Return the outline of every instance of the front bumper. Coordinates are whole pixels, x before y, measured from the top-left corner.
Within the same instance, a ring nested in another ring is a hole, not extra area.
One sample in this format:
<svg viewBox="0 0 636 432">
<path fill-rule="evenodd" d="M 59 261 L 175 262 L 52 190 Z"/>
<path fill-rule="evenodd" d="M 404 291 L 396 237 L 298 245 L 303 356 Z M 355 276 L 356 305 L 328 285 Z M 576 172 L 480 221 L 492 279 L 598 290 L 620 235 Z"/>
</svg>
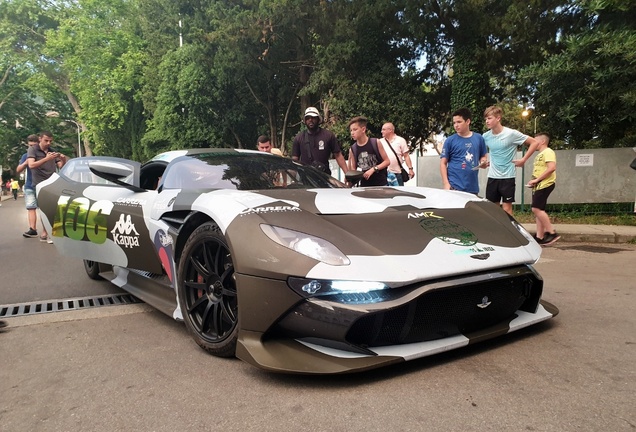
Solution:
<svg viewBox="0 0 636 432">
<path fill-rule="evenodd" d="M 558 314 L 558 309 L 547 302 L 540 302 L 543 285 L 542 278 L 529 266 L 517 266 L 511 268 L 452 278 L 383 291 L 370 302 L 364 302 L 365 296 L 337 295 L 297 300 L 285 310 L 279 309 L 280 315 L 266 328 L 251 328 L 241 325 L 237 350 L 238 357 L 258 367 L 274 371 L 302 373 L 339 373 L 359 371 L 427 356 L 505 334 L 548 319 Z"/>
</svg>

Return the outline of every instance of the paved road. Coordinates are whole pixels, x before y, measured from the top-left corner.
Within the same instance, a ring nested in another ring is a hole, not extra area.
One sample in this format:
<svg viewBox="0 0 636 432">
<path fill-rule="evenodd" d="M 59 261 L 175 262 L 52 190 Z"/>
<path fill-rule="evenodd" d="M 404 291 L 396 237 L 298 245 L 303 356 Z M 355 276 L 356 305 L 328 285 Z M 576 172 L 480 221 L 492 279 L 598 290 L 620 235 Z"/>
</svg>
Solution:
<svg viewBox="0 0 636 432">
<path fill-rule="evenodd" d="M 0 304 L 11 304 L 42 300 L 79 297 L 90 295 L 98 295 L 123 292 L 115 286 L 90 280 L 86 277 L 81 260 L 68 258 L 58 254 L 53 245 L 40 242 L 38 238 L 24 238 L 21 234 L 28 229 L 27 214 L 22 197 L 17 200 L 4 200 L 0 209 L 0 269 L 2 276 L 0 280 Z"/>
<path fill-rule="evenodd" d="M 166 431 L 183 430 L 206 431 L 329 431 L 635 431 L 636 422 L 636 289 L 633 266 L 636 261 L 636 245 L 599 245 L 564 243 L 545 250 L 537 267 L 546 281 L 544 298 L 558 305 L 562 313 L 550 322 L 506 337 L 418 361 L 359 374 L 333 377 L 316 377 L 277 375 L 260 371 L 237 360 L 217 359 L 206 354 L 189 339 L 183 326 L 143 305 L 118 306 L 9 319 L 12 328 L 0 335 L 0 431 Z M 69 289 L 73 296 L 107 289 L 108 285 L 86 280 L 79 263 L 59 257 L 51 246 L 19 237 L 24 226 L 7 227 L 11 206 L 1 206 L 0 251 L 4 270 L 12 275 L 10 292 L 14 299 L 22 289 L 61 297 Z M 29 258 L 46 270 L 17 272 L 12 266 L 23 266 Z M 7 289 L 7 278 L 3 278 L 2 297 Z"/>
</svg>

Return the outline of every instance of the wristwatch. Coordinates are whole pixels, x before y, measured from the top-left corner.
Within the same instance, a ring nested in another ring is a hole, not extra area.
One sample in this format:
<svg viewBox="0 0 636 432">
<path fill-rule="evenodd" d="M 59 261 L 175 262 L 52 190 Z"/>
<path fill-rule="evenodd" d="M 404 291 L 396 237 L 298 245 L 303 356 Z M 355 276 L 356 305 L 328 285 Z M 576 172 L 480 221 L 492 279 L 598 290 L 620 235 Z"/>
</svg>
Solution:
<svg viewBox="0 0 636 432">
<path fill-rule="evenodd" d="M 376 171 L 377 173 L 378 169 L 377 165 L 373 167 L 374 171 Z"/>
</svg>

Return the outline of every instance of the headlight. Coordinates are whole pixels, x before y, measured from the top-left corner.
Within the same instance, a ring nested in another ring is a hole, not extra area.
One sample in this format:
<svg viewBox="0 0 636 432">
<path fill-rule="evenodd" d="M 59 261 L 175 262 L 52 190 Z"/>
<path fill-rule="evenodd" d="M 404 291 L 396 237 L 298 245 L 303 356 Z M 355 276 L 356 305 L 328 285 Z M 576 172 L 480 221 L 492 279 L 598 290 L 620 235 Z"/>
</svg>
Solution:
<svg viewBox="0 0 636 432">
<path fill-rule="evenodd" d="M 321 238 L 300 232 L 271 225 L 261 224 L 260 226 L 265 235 L 275 242 L 283 246 L 306 256 L 327 264 L 336 266 L 349 265 L 350 261 L 346 255 L 341 252 L 338 248 L 329 242 Z"/>
<path fill-rule="evenodd" d="M 357 295 L 366 302 L 372 302 L 368 299 L 375 298 L 373 294 L 389 288 L 386 284 L 380 282 L 366 281 L 321 280 L 291 277 L 287 280 L 289 285 L 294 291 L 305 297 L 341 294 L 346 294 Z"/>
<path fill-rule="evenodd" d="M 516 229 L 525 237 L 528 241 L 533 242 L 534 240 L 533 236 L 516 220 L 513 218 L 511 218 L 511 222 Z"/>
</svg>

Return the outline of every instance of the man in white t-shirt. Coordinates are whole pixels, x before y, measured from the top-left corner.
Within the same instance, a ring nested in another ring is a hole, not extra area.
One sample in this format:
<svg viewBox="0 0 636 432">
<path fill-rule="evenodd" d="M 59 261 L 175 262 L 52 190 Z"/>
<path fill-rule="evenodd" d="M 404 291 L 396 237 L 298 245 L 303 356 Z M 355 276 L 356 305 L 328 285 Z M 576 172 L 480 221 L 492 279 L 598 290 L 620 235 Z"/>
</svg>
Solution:
<svg viewBox="0 0 636 432">
<path fill-rule="evenodd" d="M 390 161 L 388 172 L 393 173 L 397 179 L 399 185 L 403 187 L 404 183 L 401 175 L 402 159 L 406 164 L 411 179 L 414 175 L 413 166 L 410 157 L 408 144 L 404 138 L 395 134 L 395 129 L 393 124 L 389 122 L 384 124 L 382 127 L 381 132 L 383 138 L 380 140 Z M 395 157 L 399 155 L 399 160 Z M 395 154 L 392 150 L 391 149 L 395 150 Z"/>
<path fill-rule="evenodd" d="M 483 136 L 490 155 L 490 162 L 486 192 L 486 199 L 502 206 L 503 210 L 512 215 L 512 204 L 515 198 L 515 189 L 516 167 L 523 167 L 525 163 L 534 152 L 539 144 L 537 140 L 516 130 L 505 127 L 500 123 L 504 111 L 498 106 L 491 106 L 485 110 L 484 115 L 485 123 L 489 130 Z M 522 159 L 514 160 L 517 149 L 517 146 L 528 145 L 528 150 Z"/>
</svg>

